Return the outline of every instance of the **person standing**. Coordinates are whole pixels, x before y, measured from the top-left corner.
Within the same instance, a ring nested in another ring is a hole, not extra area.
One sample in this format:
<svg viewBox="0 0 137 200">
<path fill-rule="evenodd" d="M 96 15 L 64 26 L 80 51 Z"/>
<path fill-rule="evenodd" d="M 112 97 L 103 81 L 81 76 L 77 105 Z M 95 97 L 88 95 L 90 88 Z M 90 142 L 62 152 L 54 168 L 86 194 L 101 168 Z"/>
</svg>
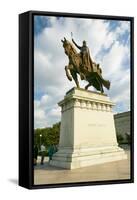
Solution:
<svg viewBox="0 0 137 200">
<path fill-rule="evenodd" d="M 46 148 L 45 147 L 43 143 L 41 146 L 40 153 L 41 151 L 41 165 L 43 165 L 44 164 L 44 160 Z"/>
<path fill-rule="evenodd" d="M 36 144 L 34 147 L 34 165 L 37 165 L 37 161 L 38 151 L 38 146 Z"/>
<path fill-rule="evenodd" d="M 54 153 L 54 149 L 53 145 L 50 145 L 48 149 L 49 163 L 51 159 L 52 161 L 52 157 Z"/>
</svg>

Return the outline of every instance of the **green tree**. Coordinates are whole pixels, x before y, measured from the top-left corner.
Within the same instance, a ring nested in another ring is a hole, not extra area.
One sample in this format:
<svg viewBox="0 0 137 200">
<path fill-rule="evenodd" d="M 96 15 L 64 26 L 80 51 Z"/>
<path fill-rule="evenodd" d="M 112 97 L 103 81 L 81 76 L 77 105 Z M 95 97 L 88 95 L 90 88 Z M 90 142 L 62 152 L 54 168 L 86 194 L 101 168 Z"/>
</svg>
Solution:
<svg viewBox="0 0 137 200">
<path fill-rule="evenodd" d="M 52 145 L 55 144 L 53 145 L 58 145 L 59 141 L 60 129 L 60 122 L 55 124 L 51 127 L 43 128 L 39 128 L 34 130 L 34 144 L 38 146 L 40 149 L 40 143 L 42 143 L 46 146 Z M 41 138 L 40 136 L 41 134 Z"/>
</svg>

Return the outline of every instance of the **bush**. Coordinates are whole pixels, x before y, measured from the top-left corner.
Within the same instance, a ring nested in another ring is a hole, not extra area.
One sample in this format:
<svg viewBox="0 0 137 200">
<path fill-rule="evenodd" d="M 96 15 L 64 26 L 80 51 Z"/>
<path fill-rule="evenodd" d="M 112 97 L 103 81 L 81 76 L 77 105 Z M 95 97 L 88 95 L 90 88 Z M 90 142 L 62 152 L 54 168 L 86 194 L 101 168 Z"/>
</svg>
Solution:
<svg viewBox="0 0 137 200">
<path fill-rule="evenodd" d="M 130 144 L 131 142 L 131 136 L 129 134 L 125 133 L 127 143 Z"/>
<path fill-rule="evenodd" d="M 120 134 L 118 134 L 117 137 L 118 143 L 121 144 L 124 142 L 124 137 Z"/>
</svg>

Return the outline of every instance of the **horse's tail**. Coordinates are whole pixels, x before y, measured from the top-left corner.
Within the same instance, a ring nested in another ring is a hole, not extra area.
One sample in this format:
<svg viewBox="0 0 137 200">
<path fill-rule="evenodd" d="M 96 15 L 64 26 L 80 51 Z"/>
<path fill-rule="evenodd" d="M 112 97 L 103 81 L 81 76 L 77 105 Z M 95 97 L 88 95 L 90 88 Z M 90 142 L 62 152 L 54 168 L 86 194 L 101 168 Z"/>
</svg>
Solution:
<svg viewBox="0 0 137 200">
<path fill-rule="evenodd" d="M 103 79 L 103 77 L 99 75 L 98 76 L 98 77 L 105 88 L 106 87 L 109 91 L 110 87 L 110 81 L 108 80 Z"/>
<path fill-rule="evenodd" d="M 102 79 L 102 82 L 105 88 L 106 87 L 109 91 L 110 86 L 110 82 L 111 81 L 107 80 Z"/>
</svg>

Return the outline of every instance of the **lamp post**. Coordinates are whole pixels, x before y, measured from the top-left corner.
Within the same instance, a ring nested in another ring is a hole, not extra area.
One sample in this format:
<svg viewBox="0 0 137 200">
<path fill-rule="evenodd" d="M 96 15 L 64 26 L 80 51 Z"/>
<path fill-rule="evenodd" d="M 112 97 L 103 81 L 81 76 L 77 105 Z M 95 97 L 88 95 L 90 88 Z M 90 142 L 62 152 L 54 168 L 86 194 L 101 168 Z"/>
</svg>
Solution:
<svg viewBox="0 0 137 200">
<path fill-rule="evenodd" d="M 42 134 L 40 134 L 40 149 L 41 147 L 41 142 Z"/>
</svg>

